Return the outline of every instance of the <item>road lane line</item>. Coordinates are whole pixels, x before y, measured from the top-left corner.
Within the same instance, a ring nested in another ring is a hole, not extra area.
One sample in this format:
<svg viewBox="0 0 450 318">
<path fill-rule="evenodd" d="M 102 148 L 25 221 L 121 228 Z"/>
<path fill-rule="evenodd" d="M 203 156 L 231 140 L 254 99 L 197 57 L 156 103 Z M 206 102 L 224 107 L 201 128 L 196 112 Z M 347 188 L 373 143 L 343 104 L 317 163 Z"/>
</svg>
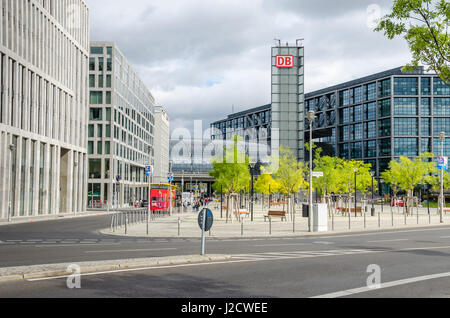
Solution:
<svg viewBox="0 0 450 318">
<path fill-rule="evenodd" d="M 307 245 L 311 245 L 311 243 L 286 243 L 284 244 L 272 244 L 256 245 L 252 245 L 255 247 L 268 247 L 285 246 L 290 246 Z"/>
<path fill-rule="evenodd" d="M 92 245 L 99 246 L 104 246 L 121 245 L 118 243 L 100 243 L 85 245 L 87 244 L 81 244 L 75 243 L 77 244 L 62 244 L 44 245 L 35 245 L 36 248 L 50 248 L 59 247 L 78 246 L 76 247 L 85 246 L 94 246 Z"/>
<path fill-rule="evenodd" d="M 232 258 L 244 258 L 234 260 L 214 262 L 197 263 L 191 264 L 184 264 L 164 266 L 156 266 L 128 269 L 117 270 L 79 274 L 82 276 L 89 276 L 107 274 L 112 274 L 122 272 L 127 272 L 140 271 L 154 269 L 161 269 L 182 267 L 201 266 L 208 265 L 229 264 L 250 262 L 273 261 L 281 260 L 324 257 L 337 256 L 346 256 L 340 253 L 346 252 L 350 252 L 346 255 L 355 255 L 369 253 L 378 253 L 399 252 L 413 250 L 421 250 L 446 249 L 450 249 L 450 246 L 434 246 L 436 247 L 418 248 L 407 248 L 395 250 L 343 250 L 338 253 L 331 255 L 317 255 L 299 254 L 299 256 L 276 258 L 265 258 L 260 253 L 259 255 L 253 254 L 238 254 L 232 255 Z M 50 280 L 66 278 L 73 274 L 68 275 L 31 279 L 27 279 L 27 281 L 33 281 Z M 342 291 L 341 293 L 343 296 L 346 291 Z M 301 253 L 308 253 L 303 251 Z M 359 290 L 359 288 L 354 290 Z"/>
<path fill-rule="evenodd" d="M 407 241 L 410 239 L 393 239 L 389 240 L 379 240 L 371 241 L 367 241 L 367 243 L 383 242 L 392 242 L 403 241 Z"/>
<path fill-rule="evenodd" d="M 83 252 L 86 253 L 108 253 L 125 252 L 131 252 L 150 251 L 160 251 L 173 250 L 177 250 L 177 248 L 157 248 L 155 249 L 137 249 L 119 250 L 106 250 L 88 251 Z"/>
<path fill-rule="evenodd" d="M 436 231 L 445 231 L 445 230 L 449 231 L 450 229 L 449 227 L 446 227 L 442 228 L 423 229 L 417 230 L 408 230 L 398 231 L 400 230 L 392 231 L 379 232 L 363 233 L 352 234 L 338 235 L 334 236 L 332 235 L 328 236 L 316 237 L 316 239 L 328 239 L 337 238 L 348 237 L 363 236 L 378 235 L 389 234 L 406 233 L 415 232 Z M 306 239 L 308 238 L 303 238 Z"/>
<path fill-rule="evenodd" d="M 450 277 L 450 272 L 444 272 L 446 273 L 435 274 L 416 277 L 389 282 L 380 284 L 379 288 L 369 287 L 363 287 L 352 289 L 345 290 L 312 297 L 310 298 L 335 298 L 347 296 L 366 292 L 373 291 L 386 288 L 418 282 L 423 281 L 439 278 Z"/>
</svg>

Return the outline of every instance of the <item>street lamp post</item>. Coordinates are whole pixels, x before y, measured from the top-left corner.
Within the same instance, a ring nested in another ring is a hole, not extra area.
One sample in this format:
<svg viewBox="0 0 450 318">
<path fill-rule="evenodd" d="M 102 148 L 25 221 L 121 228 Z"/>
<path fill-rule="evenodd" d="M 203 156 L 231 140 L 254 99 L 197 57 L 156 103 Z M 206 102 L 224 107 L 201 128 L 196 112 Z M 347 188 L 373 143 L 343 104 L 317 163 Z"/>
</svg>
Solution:
<svg viewBox="0 0 450 318">
<path fill-rule="evenodd" d="M 440 180 L 440 198 L 441 202 L 440 209 L 440 223 L 443 223 L 443 211 L 445 202 L 443 190 L 443 173 L 444 167 L 441 167 Z M 444 154 L 444 148 L 445 132 L 441 132 L 439 136 L 440 136 L 441 144 L 441 155 L 443 158 Z"/>
<path fill-rule="evenodd" d="M 308 231 L 311 232 L 311 226 L 313 207 L 313 203 L 312 182 L 312 154 L 313 150 L 312 133 L 312 124 L 316 117 L 314 111 L 308 111 L 306 118 L 308 119 L 310 128 L 310 134 L 309 165 L 309 203 L 308 224 Z"/>
<path fill-rule="evenodd" d="M 354 168 L 355 178 L 355 205 L 354 203 L 355 209 L 355 217 L 357 217 L 357 168 Z"/>
<path fill-rule="evenodd" d="M 251 221 L 253 222 L 254 217 L 253 219 L 254 198 L 254 172 L 256 164 L 255 163 L 251 163 L 250 165 L 251 179 L 251 200 L 250 204 L 251 212 Z"/>
<path fill-rule="evenodd" d="M 372 172 L 371 171 L 372 183 L 372 201 L 371 216 L 375 216 L 374 198 L 374 174 L 376 173 Z"/>
</svg>

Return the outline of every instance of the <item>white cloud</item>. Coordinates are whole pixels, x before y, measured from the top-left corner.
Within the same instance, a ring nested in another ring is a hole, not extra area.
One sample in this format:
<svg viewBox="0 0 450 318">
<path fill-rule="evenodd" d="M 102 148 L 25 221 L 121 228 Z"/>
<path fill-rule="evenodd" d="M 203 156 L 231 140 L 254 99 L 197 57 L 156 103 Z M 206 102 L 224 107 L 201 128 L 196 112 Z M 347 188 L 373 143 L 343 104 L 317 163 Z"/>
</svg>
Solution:
<svg viewBox="0 0 450 318">
<path fill-rule="evenodd" d="M 141 76 L 157 99 L 157 104 L 165 106 L 171 118 L 172 129 L 183 126 L 191 129 L 194 118 L 204 120 L 204 127 L 230 113 L 233 103 L 237 111 L 270 103 L 270 47 L 275 43 L 272 39 L 277 38 L 294 43 L 297 38 L 305 38 L 305 87 L 307 92 L 399 66 L 408 62 L 410 56 L 406 45 L 401 39 L 389 41 L 380 33 L 375 33 L 367 27 L 367 6 L 377 3 L 385 13 L 392 3 L 388 0 L 307 1 L 303 0 L 188 0 L 126 0 L 88 0 L 91 14 L 92 40 L 114 41 Z"/>
</svg>

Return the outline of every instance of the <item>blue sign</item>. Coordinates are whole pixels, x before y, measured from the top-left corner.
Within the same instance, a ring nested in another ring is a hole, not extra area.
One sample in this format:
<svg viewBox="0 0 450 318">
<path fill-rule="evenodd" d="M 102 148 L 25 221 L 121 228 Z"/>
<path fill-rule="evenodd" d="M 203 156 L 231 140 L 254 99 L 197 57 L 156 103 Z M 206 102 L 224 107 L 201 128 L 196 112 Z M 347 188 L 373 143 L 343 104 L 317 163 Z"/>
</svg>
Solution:
<svg viewBox="0 0 450 318">
<path fill-rule="evenodd" d="M 168 176 L 168 182 L 172 182 L 174 179 L 174 177 L 172 173 L 169 173 Z"/>
<path fill-rule="evenodd" d="M 441 170 L 443 169 L 446 170 L 448 169 L 448 157 L 437 156 L 437 168 Z"/>
<path fill-rule="evenodd" d="M 152 177 L 153 175 L 153 166 L 149 165 L 145 167 L 145 176 Z"/>
</svg>

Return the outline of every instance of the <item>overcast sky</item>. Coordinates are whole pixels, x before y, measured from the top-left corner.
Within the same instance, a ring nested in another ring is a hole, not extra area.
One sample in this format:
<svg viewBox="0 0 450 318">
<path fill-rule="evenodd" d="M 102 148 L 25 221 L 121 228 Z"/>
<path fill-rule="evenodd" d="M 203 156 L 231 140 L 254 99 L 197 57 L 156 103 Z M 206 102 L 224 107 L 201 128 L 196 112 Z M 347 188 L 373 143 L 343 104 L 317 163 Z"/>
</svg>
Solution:
<svg viewBox="0 0 450 318">
<path fill-rule="evenodd" d="M 271 103 L 270 78 L 271 48 L 275 43 L 274 38 L 293 44 L 296 39 L 304 38 L 305 54 L 305 92 L 309 92 L 406 64 L 410 58 L 408 47 L 402 39 L 390 40 L 368 27 L 376 16 L 378 5 L 382 15 L 391 10 L 392 0 L 125 0 L 87 0 L 91 17 L 91 41 L 114 41 L 137 71 L 157 100 L 157 104 L 165 107 L 171 118 L 171 130 L 178 127 L 193 128 L 193 120 L 203 120 L 205 127 L 231 113 L 233 105 L 235 112 Z"/>
</svg>

